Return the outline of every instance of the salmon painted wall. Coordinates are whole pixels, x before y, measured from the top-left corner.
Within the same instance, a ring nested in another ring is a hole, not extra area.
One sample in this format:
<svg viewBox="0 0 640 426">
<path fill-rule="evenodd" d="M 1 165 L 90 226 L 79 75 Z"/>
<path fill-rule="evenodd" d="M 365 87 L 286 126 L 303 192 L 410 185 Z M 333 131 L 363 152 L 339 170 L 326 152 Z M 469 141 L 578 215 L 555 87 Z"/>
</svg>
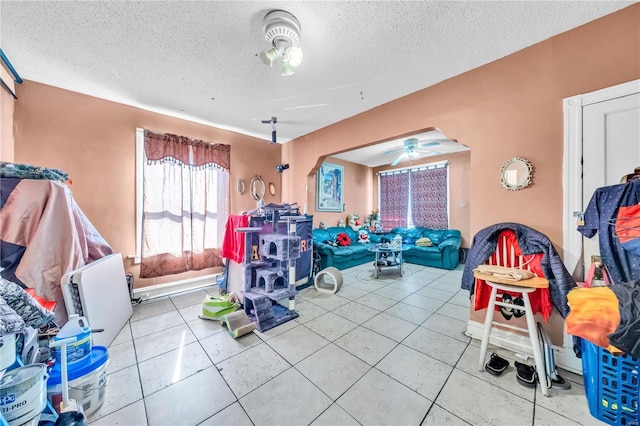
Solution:
<svg viewBox="0 0 640 426">
<path fill-rule="evenodd" d="M 292 198 L 314 200 L 315 186 L 304 187 L 298 184 L 314 174 L 322 157 L 420 131 L 429 127 L 437 127 L 447 135 L 471 148 L 468 196 L 469 229 L 464 238 L 468 244 L 476 232 L 489 225 L 506 221 L 523 223 L 546 234 L 562 254 L 563 198 L 562 178 L 564 137 L 563 130 L 563 98 L 586 93 L 640 78 L 640 3 L 622 10 L 532 46 L 509 56 L 317 131 L 289 143 L 286 152 L 295 168 L 284 180 L 285 193 L 290 192 Z M 505 161 L 516 156 L 529 160 L 534 167 L 533 184 L 524 190 L 512 192 L 502 188 L 498 174 Z M 549 321 L 549 331 L 554 344 L 563 345 L 563 322 L 555 311 Z M 486 310 L 470 311 L 471 320 L 482 323 Z M 493 317 L 498 321 L 502 320 L 499 314 Z"/>
<path fill-rule="evenodd" d="M 627 8 L 542 42 L 504 58 L 314 132 L 287 144 L 286 155 L 295 166 L 283 181 L 285 196 L 294 199 L 306 199 L 310 206 L 315 197 L 315 187 L 308 184 L 324 156 L 412 133 L 428 127 L 438 127 L 449 137 L 457 140 L 471 148 L 468 209 L 470 217 L 469 232 L 465 237 L 466 241 L 479 230 L 496 222 L 513 221 L 528 225 L 548 235 L 561 253 L 562 227 L 563 98 L 596 90 L 640 78 L 640 3 Z M 514 192 L 503 189 L 500 183 L 499 173 L 504 161 L 516 156 L 528 159 L 534 166 L 533 186 Z M 358 94 L 345 92 L 345 97 Z"/>
<path fill-rule="evenodd" d="M 324 221 L 328 226 L 337 226 L 339 220 L 347 221 L 347 215 L 352 214 L 359 215 L 362 223 L 374 205 L 371 202 L 371 168 L 357 164 L 341 160 L 336 158 L 328 157 L 323 161 L 344 166 L 344 188 L 345 212 L 317 212 L 315 199 L 307 203 L 307 213 L 314 216 L 313 221 L 314 227 L 318 227 L 320 221 Z M 309 178 L 307 183 L 309 187 L 313 187 L 315 192 L 316 182 L 315 174 Z"/>
<path fill-rule="evenodd" d="M 6 89 L 0 88 L 0 161 L 13 162 L 14 156 L 13 120 L 14 114 L 14 105 L 16 101 Z"/>
<path fill-rule="evenodd" d="M 57 168 L 69 173 L 73 182 L 71 189 L 79 206 L 114 250 L 126 256 L 135 254 L 135 131 L 137 127 L 231 145 L 231 213 L 238 213 L 255 208 L 256 203 L 246 190 L 242 196 L 236 191 L 236 181 L 241 178 L 249 183 L 253 175 L 261 175 L 266 183 L 273 182 L 277 189 L 275 197 L 265 193 L 265 202 L 280 202 L 281 175 L 274 170 L 281 157 L 281 145 L 269 145 L 266 141 L 205 125 L 163 115 L 26 80 L 25 83 L 17 87 L 19 100 L 15 104 L 14 118 L 15 162 Z M 135 284 L 137 288 L 214 272 L 215 268 L 210 270 L 145 280 L 136 278 Z M 138 278 L 139 268 L 126 258 L 124 267 Z"/>
</svg>

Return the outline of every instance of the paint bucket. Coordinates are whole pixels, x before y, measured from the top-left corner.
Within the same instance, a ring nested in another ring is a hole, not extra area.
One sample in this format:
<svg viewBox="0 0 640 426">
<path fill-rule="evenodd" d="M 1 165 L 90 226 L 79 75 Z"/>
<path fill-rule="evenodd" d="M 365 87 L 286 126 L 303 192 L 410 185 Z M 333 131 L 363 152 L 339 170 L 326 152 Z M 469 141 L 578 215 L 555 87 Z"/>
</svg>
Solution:
<svg viewBox="0 0 640 426">
<path fill-rule="evenodd" d="M 91 330 L 86 319 L 75 314 L 69 316 L 68 321 L 61 329 L 54 339 L 54 342 L 65 338 L 76 337 L 76 342 L 67 344 L 67 361 L 70 366 L 75 363 L 88 361 L 91 354 Z M 56 359 L 60 359 L 60 348 L 54 350 Z"/>
<path fill-rule="evenodd" d="M 88 361 L 74 364 L 69 364 L 67 369 L 68 377 L 69 398 L 77 402 L 82 404 L 84 415 L 87 417 L 97 410 L 104 402 L 107 380 L 108 351 L 106 347 L 100 346 L 94 346 L 91 351 Z M 57 412 L 59 412 L 60 404 L 62 400 L 61 371 L 60 361 L 56 360 L 47 383 L 47 397 Z"/>
<path fill-rule="evenodd" d="M 16 362 L 16 334 L 9 334 L 0 336 L 0 371 L 6 369 L 12 365 Z"/>
<path fill-rule="evenodd" d="M 10 425 L 21 425 L 30 421 L 40 414 L 46 406 L 46 383 L 47 377 L 45 364 L 33 364 L 26 366 L 17 368 L 6 372 L 0 381 L 0 412 Z"/>
</svg>

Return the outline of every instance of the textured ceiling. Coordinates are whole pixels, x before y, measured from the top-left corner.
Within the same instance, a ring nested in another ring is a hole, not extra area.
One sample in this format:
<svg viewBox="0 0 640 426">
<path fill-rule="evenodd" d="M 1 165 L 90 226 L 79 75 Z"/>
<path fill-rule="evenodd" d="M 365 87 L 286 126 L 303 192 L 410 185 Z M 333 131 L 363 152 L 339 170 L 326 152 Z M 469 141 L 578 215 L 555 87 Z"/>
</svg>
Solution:
<svg viewBox="0 0 640 426">
<path fill-rule="evenodd" d="M 472 69 L 627 6 L 635 2 L 610 0 L 606 1 L 544 1 L 492 2 L 412 1 L 400 2 L 326 1 L 266 2 L 262 1 L 150 2 L 87 1 L 83 2 L 24 1 L 0 1 L 0 46 L 23 78 L 219 127 L 270 140 L 270 126 L 259 121 L 278 116 L 278 142 L 285 142 Z M 267 12 L 275 9 L 287 10 L 299 19 L 304 60 L 294 76 L 282 77 L 279 69 L 266 67 L 256 55 L 267 46 L 263 36 L 262 21 Z"/>
</svg>

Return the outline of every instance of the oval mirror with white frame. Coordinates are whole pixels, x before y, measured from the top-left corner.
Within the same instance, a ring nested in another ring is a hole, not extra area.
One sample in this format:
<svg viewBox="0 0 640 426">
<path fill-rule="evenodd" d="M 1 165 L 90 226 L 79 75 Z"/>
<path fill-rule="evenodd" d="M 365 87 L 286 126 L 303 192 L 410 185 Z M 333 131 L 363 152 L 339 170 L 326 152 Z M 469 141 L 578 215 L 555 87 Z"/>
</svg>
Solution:
<svg viewBox="0 0 640 426">
<path fill-rule="evenodd" d="M 523 189 L 531 184 L 532 174 L 533 168 L 530 162 L 525 159 L 519 157 L 515 157 L 505 162 L 501 170 L 501 183 L 504 188 L 513 191 Z"/>
<path fill-rule="evenodd" d="M 275 196 L 276 192 L 275 184 L 272 182 L 270 182 L 268 186 L 269 188 L 269 192 L 271 196 Z"/>
<path fill-rule="evenodd" d="M 249 190 L 252 198 L 257 201 L 263 199 L 265 192 L 265 184 L 263 179 L 259 176 L 254 176 L 251 180 Z"/>
<path fill-rule="evenodd" d="M 245 191 L 245 183 L 243 179 L 238 179 L 237 184 L 237 191 L 242 195 Z"/>
</svg>

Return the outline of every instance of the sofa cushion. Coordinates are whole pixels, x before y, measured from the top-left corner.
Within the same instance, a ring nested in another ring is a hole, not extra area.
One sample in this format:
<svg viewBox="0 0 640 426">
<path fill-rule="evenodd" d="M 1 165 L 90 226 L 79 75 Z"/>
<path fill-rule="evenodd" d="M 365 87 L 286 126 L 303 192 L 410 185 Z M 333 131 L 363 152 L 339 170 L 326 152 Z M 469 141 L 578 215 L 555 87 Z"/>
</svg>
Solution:
<svg viewBox="0 0 640 426">
<path fill-rule="evenodd" d="M 418 239 L 423 236 L 422 233 L 423 228 L 405 228 L 401 227 L 399 228 L 395 228 L 391 230 L 390 234 L 394 235 L 399 235 L 402 237 L 403 243 L 408 244 L 413 244 Z"/>
<path fill-rule="evenodd" d="M 439 244 L 446 238 L 444 235 L 443 230 L 434 230 L 423 228 L 421 228 L 422 236 L 423 237 L 429 238 L 433 244 L 437 246 Z"/>
<path fill-rule="evenodd" d="M 313 240 L 319 242 L 323 242 L 328 240 L 335 241 L 335 237 L 331 235 L 331 233 L 327 230 L 322 229 L 318 228 L 316 228 L 312 230 L 312 232 Z"/>
</svg>

